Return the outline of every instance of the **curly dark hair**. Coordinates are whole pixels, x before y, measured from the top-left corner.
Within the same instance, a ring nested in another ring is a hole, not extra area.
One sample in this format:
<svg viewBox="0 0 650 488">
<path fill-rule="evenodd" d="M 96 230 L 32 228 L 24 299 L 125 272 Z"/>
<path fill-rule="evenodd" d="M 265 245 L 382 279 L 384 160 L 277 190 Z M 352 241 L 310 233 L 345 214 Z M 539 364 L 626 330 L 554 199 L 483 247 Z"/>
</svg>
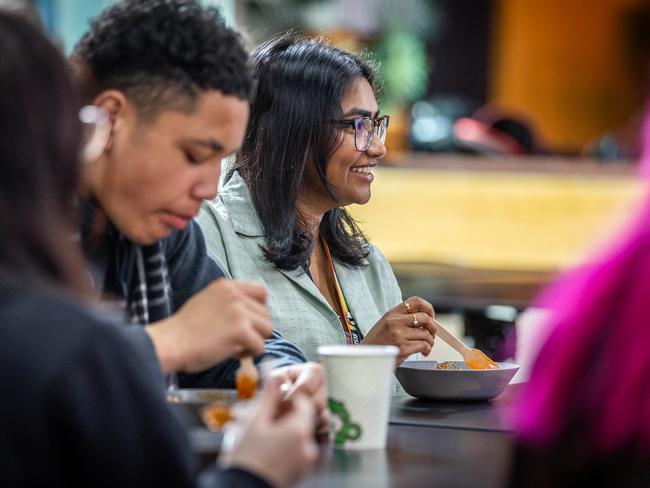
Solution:
<svg viewBox="0 0 650 488">
<path fill-rule="evenodd" d="M 92 21 L 90 29 L 75 46 L 72 57 L 86 98 L 90 98 L 107 89 L 121 90 L 138 108 L 140 117 L 155 116 L 161 108 L 173 107 L 189 112 L 201 91 L 214 90 L 246 100 L 250 99 L 253 82 L 247 54 L 239 35 L 225 25 L 218 9 L 211 7 L 205 8 L 191 0 L 125 0 L 109 7 Z"/>
</svg>

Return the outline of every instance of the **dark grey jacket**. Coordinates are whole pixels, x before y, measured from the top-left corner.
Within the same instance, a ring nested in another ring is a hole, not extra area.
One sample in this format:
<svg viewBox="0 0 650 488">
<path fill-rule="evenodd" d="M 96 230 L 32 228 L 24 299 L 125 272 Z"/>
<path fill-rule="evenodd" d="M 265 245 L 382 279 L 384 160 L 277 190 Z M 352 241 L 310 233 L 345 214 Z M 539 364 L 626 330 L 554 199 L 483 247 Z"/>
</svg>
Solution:
<svg viewBox="0 0 650 488">
<path fill-rule="evenodd" d="M 135 268 L 135 255 L 133 245 L 123 236 L 110 226 L 103 239 L 98 242 L 92 240 L 90 230 L 94 213 L 91 205 L 83 204 L 82 209 L 82 242 L 86 255 L 90 262 L 95 288 L 104 300 L 118 304 L 117 308 L 122 315 L 125 309 L 124 305 Z M 185 230 L 174 231 L 162 241 L 171 280 L 173 308 L 176 312 L 188 299 L 215 279 L 227 279 L 216 261 L 208 255 L 202 232 L 193 220 Z M 179 375 L 179 385 L 183 387 L 206 388 L 234 388 L 234 375 L 239 363 L 234 360 L 228 360 L 201 373 L 188 375 Z M 278 332 L 274 331 L 272 337 L 267 340 L 263 358 L 273 359 L 275 367 L 308 361 L 298 347 L 285 340 Z M 149 337 L 140 326 L 125 326 L 124 330 L 133 342 L 149 342 Z"/>
</svg>

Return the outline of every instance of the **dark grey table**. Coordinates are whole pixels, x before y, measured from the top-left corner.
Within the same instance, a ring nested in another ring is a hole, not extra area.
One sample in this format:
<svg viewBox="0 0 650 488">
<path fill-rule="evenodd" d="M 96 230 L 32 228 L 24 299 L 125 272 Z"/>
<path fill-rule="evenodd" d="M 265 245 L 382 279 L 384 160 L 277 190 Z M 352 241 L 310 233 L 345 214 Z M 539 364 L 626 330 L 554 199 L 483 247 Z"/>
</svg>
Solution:
<svg viewBox="0 0 650 488">
<path fill-rule="evenodd" d="M 312 475 L 300 484 L 300 488 L 333 487 L 363 488 L 368 487 L 382 488 L 439 487 L 477 487 L 484 488 L 501 487 L 507 484 L 512 442 L 504 407 L 511 401 L 517 390 L 517 386 L 510 386 L 501 397 L 491 402 L 467 403 L 425 402 L 407 396 L 395 398 L 392 403 L 387 448 L 379 451 L 340 451 L 324 445 L 318 465 Z"/>
<path fill-rule="evenodd" d="M 319 462 L 313 473 L 298 486 L 301 488 L 332 487 L 366 488 L 459 487 L 497 488 L 506 485 L 511 443 L 508 433 L 497 432 L 400 425 L 390 425 L 386 450 L 369 451 L 338 451 L 329 446 L 323 447 Z"/>
<path fill-rule="evenodd" d="M 424 402 L 408 396 L 396 397 L 392 402 L 386 450 L 340 451 L 327 444 L 321 445 L 321 455 L 313 473 L 298 486 L 302 488 L 332 487 L 341 488 L 359 488 L 464 487 L 497 488 L 507 484 L 512 441 L 503 407 L 508 405 L 517 392 L 517 385 L 510 385 L 502 396 L 490 402 L 451 403 L 447 402 Z M 221 438 L 219 434 L 209 432 L 195 422 L 189 433 L 193 448 L 201 457 L 204 464 L 213 463 Z"/>
<path fill-rule="evenodd" d="M 504 400 L 498 400 L 491 402 L 464 402 L 460 403 L 446 402 L 428 402 L 419 400 L 409 396 L 395 397 L 392 402 L 389 422 L 393 425 L 401 425 L 458 429 L 471 431 L 506 432 L 510 430 L 507 420 L 507 412 L 497 407 L 504 404 Z"/>
</svg>

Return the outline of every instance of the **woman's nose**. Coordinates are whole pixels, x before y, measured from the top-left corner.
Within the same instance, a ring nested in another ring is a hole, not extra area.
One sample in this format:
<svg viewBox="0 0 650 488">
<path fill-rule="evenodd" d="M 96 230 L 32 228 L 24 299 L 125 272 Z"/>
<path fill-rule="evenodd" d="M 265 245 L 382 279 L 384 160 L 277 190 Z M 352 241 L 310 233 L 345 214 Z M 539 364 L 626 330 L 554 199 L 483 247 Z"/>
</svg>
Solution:
<svg viewBox="0 0 650 488">
<path fill-rule="evenodd" d="M 370 156 L 374 158 L 381 158 L 385 156 L 387 152 L 385 144 L 381 141 L 380 137 L 375 135 L 372 140 L 370 146 L 366 152 Z"/>
</svg>

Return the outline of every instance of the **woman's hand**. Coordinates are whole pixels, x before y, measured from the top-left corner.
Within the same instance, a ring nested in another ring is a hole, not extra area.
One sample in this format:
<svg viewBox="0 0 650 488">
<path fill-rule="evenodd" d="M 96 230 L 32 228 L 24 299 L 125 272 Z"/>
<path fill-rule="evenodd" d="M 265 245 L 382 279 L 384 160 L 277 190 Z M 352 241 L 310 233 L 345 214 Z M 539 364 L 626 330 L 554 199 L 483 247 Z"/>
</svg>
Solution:
<svg viewBox="0 0 650 488">
<path fill-rule="evenodd" d="M 235 467 L 249 471 L 262 478 L 274 487 L 292 486 L 308 472 L 318 455 L 318 449 L 314 439 L 315 413 L 313 402 L 304 395 L 297 394 L 290 400 L 283 400 L 285 393 L 280 389 L 281 378 L 268 378 L 261 398 L 252 402 L 225 430 L 219 464 L 224 468 Z"/>
<path fill-rule="evenodd" d="M 410 354 L 421 353 L 426 356 L 430 353 L 433 346 L 436 333 L 436 326 L 434 322 L 435 312 L 432 305 L 420 297 L 411 297 L 387 312 L 371 329 L 363 340 L 362 344 L 393 345 L 400 349 L 397 360 L 397 365 L 401 364 Z"/>
</svg>

